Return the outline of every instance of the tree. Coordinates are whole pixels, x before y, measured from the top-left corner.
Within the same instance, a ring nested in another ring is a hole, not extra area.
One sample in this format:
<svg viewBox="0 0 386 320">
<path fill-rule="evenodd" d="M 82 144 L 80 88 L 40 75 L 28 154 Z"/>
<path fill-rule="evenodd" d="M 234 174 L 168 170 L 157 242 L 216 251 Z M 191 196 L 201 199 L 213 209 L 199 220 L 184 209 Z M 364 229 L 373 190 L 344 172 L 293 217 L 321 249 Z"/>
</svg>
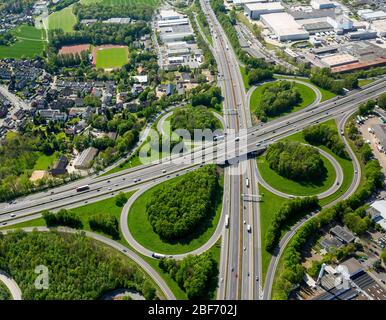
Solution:
<svg viewBox="0 0 386 320">
<path fill-rule="evenodd" d="M 124 192 L 119 192 L 115 198 L 115 204 L 119 207 L 123 207 L 127 201 L 128 199 L 128 198 Z"/>
<path fill-rule="evenodd" d="M 83 227 L 82 221 L 80 219 L 74 212 L 66 210 L 67 209 L 61 209 L 56 214 L 48 211 L 44 211 L 42 214 L 43 218 L 45 221 L 47 226 L 50 227 L 62 226 L 66 226 L 71 228 L 80 229 Z"/>
<path fill-rule="evenodd" d="M 384 264 L 385 262 L 386 264 L 386 250 L 383 250 L 381 254 L 381 258 Z"/>
<path fill-rule="evenodd" d="M 386 109 L 386 93 L 384 93 L 380 95 L 378 99 L 378 106 L 384 109 Z"/>
</svg>

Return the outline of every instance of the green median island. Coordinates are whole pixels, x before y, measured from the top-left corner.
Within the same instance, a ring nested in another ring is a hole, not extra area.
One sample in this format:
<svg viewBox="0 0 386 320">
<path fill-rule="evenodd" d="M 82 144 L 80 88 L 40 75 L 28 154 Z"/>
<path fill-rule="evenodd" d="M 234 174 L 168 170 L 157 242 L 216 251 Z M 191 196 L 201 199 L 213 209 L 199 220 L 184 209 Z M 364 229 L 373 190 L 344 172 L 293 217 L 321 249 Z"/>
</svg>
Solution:
<svg viewBox="0 0 386 320">
<path fill-rule="evenodd" d="M 137 198 L 130 209 L 128 217 L 128 224 L 130 232 L 137 242 L 148 249 L 161 254 L 179 254 L 189 252 L 202 246 L 210 239 L 216 228 L 221 215 L 222 203 L 222 193 L 223 175 L 221 170 L 214 165 L 209 165 L 162 183 L 148 190 Z"/>
<path fill-rule="evenodd" d="M 298 111 L 308 106 L 314 102 L 316 98 L 315 92 L 310 88 L 304 84 L 292 81 L 281 80 L 263 84 L 257 87 L 253 92 L 250 99 L 250 108 L 252 115 L 253 121 L 257 123 L 257 119 L 264 121 L 268 121 L 287 114 Z"/>
<path fill-rule="evenodd" d="M 273 188 L 279 191 L 290 195 L 299 196 L 307 196 L 316 195 L 325 191 L 332 187 L 336 178 L 336 172 L 329 160 L 320 154 L 318 150 L 312 147 L 297 142 L 285 141 L 270 145 L 266 153 L 257 160 L 260 173 L 265 182 Z"/>
</svg>

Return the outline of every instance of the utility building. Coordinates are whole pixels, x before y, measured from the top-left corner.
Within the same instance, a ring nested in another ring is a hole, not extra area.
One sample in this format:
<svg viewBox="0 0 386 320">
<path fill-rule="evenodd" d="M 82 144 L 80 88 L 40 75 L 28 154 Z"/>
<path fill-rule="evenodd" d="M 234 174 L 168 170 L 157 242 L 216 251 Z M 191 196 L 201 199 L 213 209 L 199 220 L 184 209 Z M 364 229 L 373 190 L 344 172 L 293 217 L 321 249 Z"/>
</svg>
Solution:
<svg viewBox="0 0 386 320">
<path fill-rule="evenodd" d="M 246 4 L 244 8 L 245 8 L 245 12 L 248 16 L 249 18 L 254 19 L 259 19 L 262 14 L 277 13 L 284 12 L 284 8 L 280 2 L 269 2 L 267 3 L 254 3 Z"/>
</svg>

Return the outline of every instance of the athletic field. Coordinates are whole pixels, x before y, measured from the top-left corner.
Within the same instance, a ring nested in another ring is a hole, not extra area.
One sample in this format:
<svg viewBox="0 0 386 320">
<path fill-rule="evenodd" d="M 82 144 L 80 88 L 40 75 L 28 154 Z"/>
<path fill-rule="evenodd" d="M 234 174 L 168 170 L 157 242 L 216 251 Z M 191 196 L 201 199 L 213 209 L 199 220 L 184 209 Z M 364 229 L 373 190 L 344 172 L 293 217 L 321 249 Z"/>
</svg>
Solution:
<svg viewBox="0 0 386 320">
<path fill-rule="evenodd" d="M 96 68 L 109 69 L 120 68 L 128 62 L 128 46 L 110 46 L 106 47 L 104 46 L 102 47 L 95 47 L 93 55 Z"/>
</svg>

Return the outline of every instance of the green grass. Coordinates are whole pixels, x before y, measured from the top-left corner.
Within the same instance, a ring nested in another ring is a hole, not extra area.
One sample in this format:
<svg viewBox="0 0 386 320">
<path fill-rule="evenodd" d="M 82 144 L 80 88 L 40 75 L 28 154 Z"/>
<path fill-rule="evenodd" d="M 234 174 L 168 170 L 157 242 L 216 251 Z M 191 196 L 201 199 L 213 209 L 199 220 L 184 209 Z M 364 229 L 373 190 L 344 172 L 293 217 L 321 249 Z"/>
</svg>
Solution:
<svg viewBox="0 0 386 320">
<path fill-rule="evenodd" d="M 275 78 L 282 79 L 286 79 L 290 81 L 292 79 L 296 79 L 311 84 L 317 88 L 318 88 L 321 93 L 321 102 L 328 100 L 335 97 L 336 95 L 336 94 L 330 91 L 324 89 L 316 85 L 310 81 L 310 79 L 299 77 L 300 78 L 295 77 L 293 78 L 289 78 L 285 76 L 275 75 Z"/>
<path fill-rule="evenodd" d="M 49 30 L 60 29 L 67 33 L 70 33 L 74 31 L 74 25 L 76 24 L 77 20 L 77 19 L 72 10 L 73 9 L 73 5 L 71 5 L 61 10 L 54 12 L 49 15 L 48 20 L 47 26 Z"/>
<path fill-rule="evenodd" d="M 349 187 L 352 181 L 354 173 L 353 170 L 353 165 L 351 160 L 342 158 L 333 153 L 331 150 L 324 146 L 320 145 L 319 148 L 327 152 L 337 160 L 342 169 L 344 177 L 339 189 L 333 194 L 321 200 L 319 205 L 324 206 L 340 197 Z M 289 140 L 301 142 L 304 143 L 308 143 L 304 140 L 302 132 L 299 132 L 283 139 L 284 140 L 288 139 Z M 337 129 L 335 121 L 333 119 L 322 123 L 328 125 L 332 128 L 337 131 Z"/>
<path fill-rule="evenodd" d="M 246 70 L 244 66 L 239 66 L 243 81 L 246 91 L 248 91 L 250 88 L 248 75 L 246 74 Z"/>
<path fill-rule="evenodd" d="M 361 87 L 371 83 L 374 82 L 374 79 L 359 79 L 358 82 L 359 87 Z"/>
<path fill-rule="evenodd" d="M 180 242 L 172 243 L 164 242 L 153 230 L 146 213 L 146 206 L 150 199 L 153 192 L 163 187 L 164 186 L 174 182 L 181 178 L 181 177 L 160 184 L 152 188 L 144 193 L 135 201 L 130 210 L 128 218 L 128 223 L 130 231 L 135 239 L 143 246 L 152 251 L 165 254 L 179 254 L 191 251 L 200 247 L 209 240 L 216 228 L 221 215 L 222 205 L 222 188 L 216 200 L 214 200 L 216 209 L 212 216 L 205 221 L 198 231 L 194 232 L 186 239 Z M 220 184 L 223 183 L 221 178 Z"/>
<path fill-rule="evenodd" d="M 0 59 L 8 58 L 12 58 L 19 59 L 24 57 L 27 58 L 32 58 L 36 55 L 42 55 L 46 47 L 45 36 L 44 31 L 31 26 L 22 25 L 12 31 L 17 40 L 10 46 L 0 46 Z"/>
<path fill-rule="evenodd" d="M 127 47 L 123 47 L 121 48 L 109 48 L 97 50 L 96 59 L 96 67 L 99 68 L 105 69 L 112 68 L 119 68 L 126 64 L 128 61 L 128 49 Z"/>
<path fill-rule="evenodd" d="M 0 301 L 7 300 L 13 300 L 11 293 L 6 285 L 1 281 L 0 282 Z"/>
<path fill-rule="evenodd" d="M 332 165 L 328 159 L 321 155 L 324 165 L 327 170 L 327 174 L 325 179 L 318 184 L 309 182 L 310 183 L 304 183 L 295 181 L 284 177 L 280 175 L 270 168 L 268 163 L 265 159 L 265 157 L 261 157 L 257 160 L 260 172 L 262 177 L 270 186 L 279 191 L 289 194 L 297 196 L 309 196 L 316 195 L 327 190 L 333 186 L 336 177 L 336 173 Z"/>
<path fill-rule="evenodd" d="M 56 153 L 51 154 L 53 155 L 48 156 L 44 154 L 41 154 L 37 160 L 33 169 L 34 170 L 47 170 L 52 167 L 52 166 L 54 163 L 59 157 L 60 156 Z"/>
<path fill-rule="evenodd" d="M 266 240 L 265 239 L 268 228 L 271 225 L 274 214 L 280 209 L 283 204 L 287 199 L 283 198 L 272 193 L 263 187 L 264 186 L 259 185 L 259 192 L 262 198 L 259 204 L 260 206 L 260 230 L 261 234 L 262 256 L 262 270 L 263 282 L 264 284 L 266 275 L 272 255 L 264 249 L 266 244 Z"/>
<path fill-rule="evenodd" d="M 283 113 L 279 115 L 272 117 L 268 117 L 268 120 L 271 120 L 289 113 L 298 111 L 308 106 L 316 99 L 316 95 L 314 91 L 305 85 L 298 83 L 294 83 L 294 85 L 300 93 L 302 98 L 302 102 L 292 108 L 291 111 Z M 250 109 L 252 114 L 256 114 L 257 111 L 261 102 L 263 90 L 274 82 L 270 82 L 261 85 L 256 88 L 253 92 L 250 99 Z"/>
</svg>

